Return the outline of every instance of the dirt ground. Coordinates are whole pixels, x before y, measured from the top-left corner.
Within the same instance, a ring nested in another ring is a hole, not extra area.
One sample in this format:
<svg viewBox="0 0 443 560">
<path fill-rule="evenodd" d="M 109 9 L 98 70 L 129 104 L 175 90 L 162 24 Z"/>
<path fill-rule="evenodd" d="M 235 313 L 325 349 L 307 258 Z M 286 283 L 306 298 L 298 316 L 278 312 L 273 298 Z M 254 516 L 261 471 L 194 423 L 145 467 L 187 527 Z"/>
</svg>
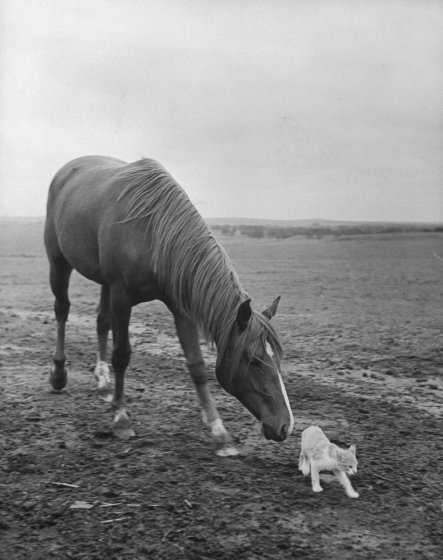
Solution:
<svg viewBox="0 0 443 560">
<path fill-rule="evenodd" d="M 201 421 L 197 400 L 183 361 L 170 316 L 158 302 L 134 309 L 131 332 L 133 355 L 127 378 L 128 405 L 137 435 L 133 440 L 121 441 L 112 437 L 110 406 L 97 398 L 93 373 L 95 357 L 95 312 L 99 288 L 78 276 L 73 276 L 67 346 L 70 373 L 67 388 L 59 394 L 51 393 L 48 378 L 55 338 L 52 299 L 47 282 L 47 266 L 41 242 L 42 221 L 0 221 L 0 392 L 0 557 L 7 559 L 248 559 L 439 559 L 443 551 L 443 367 L 442 354 L 443 332 L 443 234 L 368 236 L 339 240 L 248 240 L 230 237 L 221 240 L 233 259 L 241 279 L 258 308 L 267 306 L 277 294 L 283 297 L 275 320 L 285 351 L 285 381 L 295 418 L 294 433 L 282 445 L 262 440 L 256 422 L 240 404 L 216 385 L 213 354 L 205 349 L 211 385 L 225 424 L 241 453 L 235 458 L 217 458 Z M 356 444 L 360 470 L 352 481 L 361 498 L 350 500 L 330 474 L 323 476 L 324 493 L 315 495 L 297 468 L 300 432 L 310 424 L 320 424 L 331 439 L 344 445 Z"/>
</svg>

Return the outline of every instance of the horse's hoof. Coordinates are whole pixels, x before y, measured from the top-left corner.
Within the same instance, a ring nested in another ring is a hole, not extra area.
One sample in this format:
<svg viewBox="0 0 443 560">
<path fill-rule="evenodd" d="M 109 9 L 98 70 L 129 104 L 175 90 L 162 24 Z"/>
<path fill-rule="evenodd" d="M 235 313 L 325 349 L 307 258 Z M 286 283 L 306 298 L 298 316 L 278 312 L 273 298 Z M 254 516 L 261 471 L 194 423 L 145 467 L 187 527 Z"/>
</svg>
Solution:
<svg viewBox="0 0 443 560">
<path fill-rule="evenodd" d="M 113 433 L 117 438 L 125 440 L 135 437 L 135 433 L 133 429 L 130 427 L 126 427 L 114 426 L 113 429 Z"/>
<path fill-rule="evenodd" d="M 116 414 L 114 419 L 113 430 L 114 435 L 120 439 L 129 439 L 136 436 L 132 426 L 130 419 L 125 411 L 118 411 Z"/>
<path fill-rule="evenodd" d="M 67 382 L 67 371 L 64 367 L 63 370 L 54 371 L 56 370 L 51 370 L 49 378 L 50 383 L 54 390 L 55 391 L 60 391 L 66 386 Z"/>
<path fill-rule="evenodd" d="M 100 399 L 106 402 L 112 402 L 113 398 L 113 392 L 111 388 L 109 387 L 101 387 L 97 388 L 97 394 Z"/>
<path fill-rule="evenodd" d="M 232 445 L 226 444 L 228 445 L 224 445 L 216 450 L 216 455 L 220 457 L 231 457 L 239 455 L 239 451 Z"/>
</svg>

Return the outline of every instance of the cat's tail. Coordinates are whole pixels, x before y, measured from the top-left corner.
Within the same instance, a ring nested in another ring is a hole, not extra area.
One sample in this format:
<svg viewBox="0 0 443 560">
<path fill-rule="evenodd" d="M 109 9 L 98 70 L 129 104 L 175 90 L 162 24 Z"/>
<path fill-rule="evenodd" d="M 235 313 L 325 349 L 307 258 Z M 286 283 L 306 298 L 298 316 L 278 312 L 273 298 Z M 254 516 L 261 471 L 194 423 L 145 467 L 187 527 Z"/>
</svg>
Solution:
<svg viewBox="0 0 443 560">
<path fill-rule="evenodd" d="M 300 471 L 302 472 L 304 476 L 309 476 L 310 472 L 310 464 L 302 450 L 300 454 L 299 462 L 298 466 Z"/>
</svg>

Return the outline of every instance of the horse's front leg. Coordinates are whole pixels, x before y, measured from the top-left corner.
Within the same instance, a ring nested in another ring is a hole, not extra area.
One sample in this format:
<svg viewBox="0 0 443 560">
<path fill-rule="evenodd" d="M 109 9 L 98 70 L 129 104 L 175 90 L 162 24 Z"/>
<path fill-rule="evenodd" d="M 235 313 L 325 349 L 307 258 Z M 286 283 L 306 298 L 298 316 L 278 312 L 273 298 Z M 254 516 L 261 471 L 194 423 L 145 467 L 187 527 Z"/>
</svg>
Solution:
<svg viewBox="0 0 443 560">
<path fill-rule="evenodd" d="M 198 332 L 194 325 L 187 319 L 175 313 L 174 315 L 177 333 L 180 342 L 186 359 L 187 366 L 196 389 L 197 394 L 202 408 L 203 421 L 210 430 L 216 449 L 216 454 L 220 456 L 230 456 L 237 455 L 238 452 L 231 442 L 231 438 L 225 428 L 219 415 L 214 401 L 210 393 L 207 382 L 207 374 L 198 338 Z"/>
<path fill-rule="evenodd" d="M 97 327 L 98 349 L 97 361 L 94 373 L 98 383 L 97 392 L 102 399 L 108 402 L 112 401 L 112 391 L 109 367 L 107 361 L 107 348 L 108 336 L 111 326 L 110 303 L 110 291 L 109 286 L 103 285 L 101 289 L 101 293 L 99 305 L 97 311 Z"/>
<path fill-rule="evenodd" d="M 134 436 L 135 434 L 125 407 L 124 390 L 124 375 L 130 359 L 129 328 L 129 324 L 131 313 L 131 307 L 127 293 L 123 288 L 117 287 L 112 287 L 111 292 L 110 303 L 114 344 L 112 356 L 112 362 L 115 378 L 114 397 L 112 403 L 115 413 L 113 427 L 113 431 L 116 436 L 123 439 L 127 439 Z"/>
</svg>

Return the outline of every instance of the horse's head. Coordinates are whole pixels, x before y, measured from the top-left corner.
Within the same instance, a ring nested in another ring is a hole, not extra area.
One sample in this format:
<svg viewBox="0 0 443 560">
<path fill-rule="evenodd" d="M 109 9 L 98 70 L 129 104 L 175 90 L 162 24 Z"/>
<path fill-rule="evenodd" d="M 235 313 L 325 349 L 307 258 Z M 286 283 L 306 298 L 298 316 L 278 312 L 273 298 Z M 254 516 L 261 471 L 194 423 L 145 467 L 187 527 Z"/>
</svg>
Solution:
<svg viewBox="0 0 443 560">
<path fill-rule="evenodd" d="M 270 322 L 276 311 L 280 298 L 277 298 L 270 307 L 262 313 L 253 312 L 249 300 L 242 303 L 238 309 L 236 319 L 223 355 L 218 357 L 216 368 L 217 378 L 223 388 L 236 397 L 262 424 L 263 432 L 266 438 L 276 441 L 284 441 L 292 431 L 294 420 L 280 371 L 280 362 L 282 355 L 282 350 L 276 334 Z"/>
</svg>

